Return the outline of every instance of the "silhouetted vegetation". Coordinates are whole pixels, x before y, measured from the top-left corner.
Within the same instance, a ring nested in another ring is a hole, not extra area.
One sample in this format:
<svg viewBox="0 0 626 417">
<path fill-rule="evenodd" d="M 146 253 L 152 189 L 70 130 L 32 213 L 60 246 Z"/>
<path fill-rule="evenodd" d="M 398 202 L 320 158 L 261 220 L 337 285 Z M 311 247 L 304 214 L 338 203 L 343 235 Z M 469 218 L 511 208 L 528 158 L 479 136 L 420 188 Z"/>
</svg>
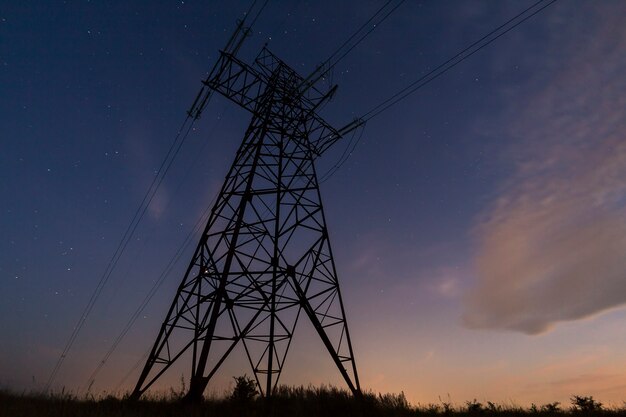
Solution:
<svg viewBox="0 0 626 417">
<path fill-rule="evenodd" d="M 420 416 L 527 416 L 531 415 L 550 416 L 626 416 L 626 403 L 624 408 L 607 408 L 590 396 L 571 396 L 571 406 L 567 409 L 561 408 L 558 402 L 532 406 L 527 408 L 500 405 L 489 401 L 482 403 L 475 399 L 457 406 L 449 402 L 413 406 L 408 403 L 404 394 L 382 394 L 366 393 L 360 398 L 355 398 L 347 391 L 333 387 L 294 387 L 280 386 L 270 401 L 260 397 L 251 379 L 245 376 L 235 378 L 235 385 L 232 392 L 221 398 L 206 399 L 202 404 L 188 404 L 180 401 L 183 392 L 173 391 L 168 395 L 148 397 L 136 402 L 108 395 L 97 398 L 89 394 L 82 398 L 64 392 L 48 395 L 31 393 L 18 394 L 0 390 L 0 417 L 87 417 L 210 417 L 282 416 L 297 417 L 319 416 L 328 417 L 336 416 L 389 417 Z"/>
<path fill-rule="evenodd" d="M 603 408 L 603 404 L 594 400 L 592 396 L 587 397 L 583 396 L 578 396 L 576 395 L 571 398 L 572 407 L 572 411 L 577 412 L 582 412 L 586 414 L 590 412 L 601 411 Z"/>
<path fill-rule="evenodd" d="M 231 395 L 230 396 L 231 400 L 243 402 L 247 402 L 250 401 L 258 395 L 258 392 L 256 388 L 256 384 L 255 380 L 251 378 L 246 375 L 238 377 L 234 377 L 235 381 L 235 386 Z"/>
</svg>

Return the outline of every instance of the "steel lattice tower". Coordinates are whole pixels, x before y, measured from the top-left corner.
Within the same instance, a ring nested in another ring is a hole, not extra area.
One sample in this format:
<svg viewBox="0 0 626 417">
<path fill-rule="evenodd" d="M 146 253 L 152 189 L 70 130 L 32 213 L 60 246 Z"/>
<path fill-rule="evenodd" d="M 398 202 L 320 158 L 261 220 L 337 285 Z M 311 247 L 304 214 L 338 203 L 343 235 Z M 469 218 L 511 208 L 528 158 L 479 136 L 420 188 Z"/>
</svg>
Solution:
<svg viewBox="0 0 626 417">
<path fill-rule="evenodd" d="M 359 381 L 326 224 L 314 161 L 327 149 L 348 131 L 360 125 L 358 119 L 339 131 L 330 126 L 316 113 L 316 109 L 331 97 L 337 87 L 324 94 L 315 87 L 311 78 L 304 79 L 264 47 L 252 65 L 245 64 L 230 53 L 224 51 L 188 114 L 196 119 L 212 91 L 218 92 L 252 113 L 252 118 L 216 201 L 200 240 L 132 395 L 136 399 L 146 390 L 184 353 L 191 349 L 192 373 L 187 399 L 200 400 L 209 381 L 237 344 L 242 344 L 262 395 L 269 396 L 277 385 L 298 319 L 302 313 L 310 320 L 352 392 L 360 393 Z"/>
</svg>

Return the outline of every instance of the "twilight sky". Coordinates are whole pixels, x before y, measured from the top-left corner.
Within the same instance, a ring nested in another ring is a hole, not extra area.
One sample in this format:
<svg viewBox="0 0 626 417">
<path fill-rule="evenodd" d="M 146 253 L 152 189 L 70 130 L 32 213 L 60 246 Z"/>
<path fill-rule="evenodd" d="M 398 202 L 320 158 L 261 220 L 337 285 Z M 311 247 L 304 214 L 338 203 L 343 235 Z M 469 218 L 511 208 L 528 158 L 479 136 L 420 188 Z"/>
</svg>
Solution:
<svg viewBox="0 0 626 417">
<path fill-rule="evenodd" d="M 360 143 L 343 167 L 321 187 L 362 385 L 377 392 L 404 391 L 411 402 L 486 400 L 524 404 L 567 400 L 571 394 L 593 395 L 603 402 L 621 404 L 626 381 L 626 173 L 626 2 L 559 1 L 368 124 Z M 0 345 L 0 387 L 41 389 L 154 175 L 204 78 L 249 3 L 184 1 L 153 4 L 123 2 L 113 5 L 92 1 L 54 3 L 22 1 L 0 6 Z M 249 114 L 216 95 L 180 153 L 64 363 L 53 386 L 80 389 L 217 192 L 249 120 Z M 340 85 L 335 99 L 323 111 L 325 119 L 341 127 L 528 6 L 532 1 L 408 1 L 334 68 L 333 81 Z M 239 56 L 250 62 L 263 44 L 303 74 L 308 74 L 383 3 L 374 1 L 314 2 L 271 0 Z M 189 248 L 96 379 L 94 391 L 131 389 L 138 372 L 119 382 L 152 344 L 191 254 Z M 309 323 L 301 319 L 281 379 L 285 384 L 344 384 Z M 221 393 L 236 376 L 248 371 L 247 364 L 232 360 L 208 388 Z M 156 387 L 162 390 L 189 376 L 189 364 L 179 364 Z M 346 148 L 341 141 L 318 162 L 318 172 L 326 172 Z"/>
</svg>

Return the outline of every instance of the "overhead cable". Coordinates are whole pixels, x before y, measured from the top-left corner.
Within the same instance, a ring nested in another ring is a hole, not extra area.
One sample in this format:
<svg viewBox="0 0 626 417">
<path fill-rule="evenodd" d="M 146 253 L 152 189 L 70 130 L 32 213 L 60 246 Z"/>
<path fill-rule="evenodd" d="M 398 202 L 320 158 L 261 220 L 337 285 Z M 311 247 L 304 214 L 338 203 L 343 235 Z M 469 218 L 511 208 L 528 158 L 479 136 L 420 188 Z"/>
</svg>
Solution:
<svg viewBox="0 0 626 417">
<path fill-rule="evenodd" d="M 132 218 L 98 282 L 96 287 L 83 311 L 54 366 L 45 386 L 45 392 L 49 390 L 57 375 L 64 361 L 76 340 L 95 304 L 102 292 L 130 241 L 134 235 L 138 226 L 146 212 L 171 166 L 179 152 L 194 124 L 196 119 L 188 113 L 177 133 L 143 198 Z M 227 50 L 233 48 L 238 49 L 241 45 L 242 40 L 234 45 L 235 36 L 243 27 L 245 21 L 258 0 L 254 0 L 243 19 L 239 24 L 234 34 L 227 43 Z M 267 4 L 269 0 L 265 1 L 252 21 L 255 22 Z"/>
<path fill-rule="evenodd" d="M 371 109 L 362 116 L 363 121 L 370 120 L 432 81 L 462 62 L 504 35 L 540 12 L 558 0 L 550 0 L 539 8 L 536 7 L 545 1 L 540 0 L 535 3 L 485 35 L 465 48 L 455 55 L 412 83 L 405 87 Z"/>
</svg>

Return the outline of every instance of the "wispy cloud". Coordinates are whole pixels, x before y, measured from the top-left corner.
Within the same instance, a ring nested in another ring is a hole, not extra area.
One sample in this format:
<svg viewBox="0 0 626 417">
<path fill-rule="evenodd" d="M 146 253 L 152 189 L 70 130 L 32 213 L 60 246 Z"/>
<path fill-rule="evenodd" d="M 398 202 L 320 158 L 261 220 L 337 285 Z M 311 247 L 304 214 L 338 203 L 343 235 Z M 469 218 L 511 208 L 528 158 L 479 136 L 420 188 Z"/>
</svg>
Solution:
<svg viewBox="0 0 626 417">
<path fill-rule="evenodd" d="M 554 77 L 533 83 L 527 96 L 514 107 L 515 118 L 507 121 L 512 128 L 504 134 L 521 137 L 512 153 L 517 165 L 514 173 L 505 183 L 496 201 L 487 211 L 476 228 L 478 248 L 475 258 L 477 284 L 466 296 L 465 324 L 469 327 L 510 330 L 533 334 L 545 332 L 558 322 L 582 319 L 626 304 L 626 112 L 626 33 L 623 29 L 624 5 L 616 3 L 616 9 L 593 21 L 602 23 L 572 38 L 565 52 L 554 52 Z"/>
<path fill-rule="evenodd" d="M 127 166 L 132 178 L 138 178 L 134 185 L 137 196 L 140 200 L 146 192 L 158 170 L 159 162 L 151 139 L 155 136 L 151 130 L 144 123 L 138 122 L 128 128 L 127 134 L 127 138 L 125 142 L 127 152 L 130 156 L 132 163 Z M 158 190 L 148 205 L 147 212 L 153 220 L 159 220 L 165 211 L 169 200 L 169 193 L 166 184 L 164 183 L 160 185 Z"/>
</svg>

